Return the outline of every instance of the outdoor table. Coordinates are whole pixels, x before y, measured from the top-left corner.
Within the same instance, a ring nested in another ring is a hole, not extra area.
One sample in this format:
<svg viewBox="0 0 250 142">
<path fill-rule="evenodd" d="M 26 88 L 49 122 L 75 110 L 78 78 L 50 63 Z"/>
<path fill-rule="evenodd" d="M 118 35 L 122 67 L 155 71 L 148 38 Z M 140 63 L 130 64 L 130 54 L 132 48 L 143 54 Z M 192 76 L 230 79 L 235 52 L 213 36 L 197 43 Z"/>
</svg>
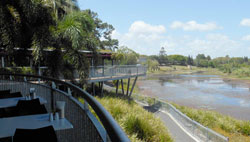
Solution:
<svg viewBox="0 0 250 142">
<path fill-rule="evenodd" d="M 15 97 L 17 98 L 12 98 L 0 99 L 0 108 L 3 108 L 16 106 L 19 100 L 25 100 L 25 97 Z M 37 98 L 39 98 L 40 103 L 43 104 L 47 103 L 47 101 L 41 97 L 37 96 Z"/>
<path fill-rule="evenodd" d="M 16 117 L 2 118 L 0 118 L 0 138 L 14 136 L 15 131 L 17 128 L 26 129 L 35 129 L 44 127 L 52 125 L 55 131 L 57 130 L 61 130 L 73 128 L 73 125 L 65 118 L 60 119 L 51 121 L 49 119 L 50 115 L 48 114 L 39 114 L 35 115 L 21 116 Z"/>
</svg>

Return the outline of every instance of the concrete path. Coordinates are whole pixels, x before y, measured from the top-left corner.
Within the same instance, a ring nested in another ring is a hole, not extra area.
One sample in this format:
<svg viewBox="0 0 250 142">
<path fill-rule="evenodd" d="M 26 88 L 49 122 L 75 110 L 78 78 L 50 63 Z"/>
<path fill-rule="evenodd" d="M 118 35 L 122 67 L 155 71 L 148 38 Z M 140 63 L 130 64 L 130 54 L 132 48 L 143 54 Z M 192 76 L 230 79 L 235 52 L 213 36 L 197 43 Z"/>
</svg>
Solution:
<svg viewBox="0 0 250 142">
<path fill-rule="evenodd" d="M 184 132 L 184 130 L 179 127 L 170 117 L 169 115 L 164 113 L 160 111 L 159 111 L 154 114 L 162 119 L 161 120 L 165 123 L 165 124 L 173 138 L 175 142 L 197 142 L 192 138 L 188 135 L 188 134 Z"/>
<path fill-rule="evenodd" d="M 149 106 L 143 106 L 144 108 L 145 109 L 153 113 L 162 120 L 169 131 L 171 135 L 175 142 L 197 142 L 197 140 L 191 136 L 186 133 L 184 129 L 180 127 L 171 115 L 166 112 L 164 112 L 157 110 L 154 109 Z"/>
<path fill-rule="evenodd" d="M 149 106 L 145 106 L 145 105 L 141 103 L 136 101 L 139 105 L 140 105 L 145 109 L 153 113 L 163 121 L 165 125 L 175 142 L 198 142 L 196 139 L 186 133 L 177 123 L 171 115 L 166 112 L 163 112 L 155 109 Z M 115 89 L 107 85 L 104 85 L 106 90 L 112 90 Z"/>
</svg>

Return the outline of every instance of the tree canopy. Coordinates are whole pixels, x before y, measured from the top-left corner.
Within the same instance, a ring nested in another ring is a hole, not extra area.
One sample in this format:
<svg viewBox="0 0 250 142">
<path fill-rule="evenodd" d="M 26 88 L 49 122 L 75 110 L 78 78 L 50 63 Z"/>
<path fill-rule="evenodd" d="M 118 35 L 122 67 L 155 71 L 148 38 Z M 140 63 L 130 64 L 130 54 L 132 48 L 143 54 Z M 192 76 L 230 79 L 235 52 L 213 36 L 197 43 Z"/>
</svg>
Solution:
<svg viewBox="0 0 250 142">
<path fill-rule="evenodd" d="M 85 55 L 79 52 L 82 50 L 92 51 L 94 55 L 98 49 L 115 49 L 118 45 L 118 41 L 111 38 L 111 34 L 114 29 L 112 25 L 106 23 L 99 19 L 97 13 L 90 10 L 81 11 L 78 7 L 76 0 L 0 0 L 0 47 L 10 54 L 14 52 L 14 48 L 18 48 L 22 50 L 33 49 L 33 58 L 35 61 L 37 66 L 39 66 L 41 61 L 45 61 L 45 65 L 49 67 L 48 73 L 49 75 L 57 78 L 68 70 L 67 76 L 73 77 L 73 70 L 77 70 L 82 81 L 88 77 L 89 61 Z M 45 49 L 52 49 L 52 53 L 49 55 L 44 52 Z M 21 52 L 25 54 L 27 52 Z"/>
<path fill-rule="evenodd" d="M 133 65 L 137 64 L 137 62 L 139 58 L 139 54 L 138 54 L 134 51 L 125 46 L 120 46 L 122 47 L 119 47 L 117 51 L 112 55 L 112 58 L 117 60 L 118 62 L 119 60 L 119 64 L 122 65 Z"/>
</svg>

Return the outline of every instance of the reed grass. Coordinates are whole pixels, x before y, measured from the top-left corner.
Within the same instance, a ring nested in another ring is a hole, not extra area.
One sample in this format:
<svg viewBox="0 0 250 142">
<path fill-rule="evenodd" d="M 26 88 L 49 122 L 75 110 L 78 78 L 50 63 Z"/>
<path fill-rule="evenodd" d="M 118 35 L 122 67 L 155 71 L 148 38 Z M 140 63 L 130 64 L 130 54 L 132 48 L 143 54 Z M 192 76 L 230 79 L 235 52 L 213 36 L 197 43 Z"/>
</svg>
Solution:
<svg viewBox="0 0 250 142">
<path fill-rule="evenodd" d="M 198 122 L 207 127 L 212 129 L 221 134 L 227 137 L 229 137 L 229 141 L 232 142 L 250 142 L 250 122 L 248 121 L 238 120 L 229 116 L 220 114 L 220 113 L 213 111 L 206 110 L 200 109 L 196 109 L 184 106 L 182 106 L 175 104 L 172 103 L 175 107 L 192 119 Z"/>
<path fill-rule="evenodd" d="M 153 114 L 145 110 L 140 106 L 133 101 L 132 100 L 128 101 L 129 100 L 117 97 L 108 96 L 104 97 L 96 97 L 97 100 L 109 111 L 116 121 L 117 121 L 128 136 L 133 142 L 139 142 L 143 141 L 148 142 L 172 142 L 173 140 L 168 132 L 168 130 L 160 119 L 155 117 Z"/>
</svg>

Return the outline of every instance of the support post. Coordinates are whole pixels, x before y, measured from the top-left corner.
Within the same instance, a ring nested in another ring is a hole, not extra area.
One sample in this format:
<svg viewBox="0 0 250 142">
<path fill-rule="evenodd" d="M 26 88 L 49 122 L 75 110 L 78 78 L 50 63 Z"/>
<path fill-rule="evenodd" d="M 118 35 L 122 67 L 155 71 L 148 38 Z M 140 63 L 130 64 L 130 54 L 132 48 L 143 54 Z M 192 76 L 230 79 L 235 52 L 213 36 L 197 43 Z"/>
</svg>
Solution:
<svg viewBox="0 0 250 142">
<path fill-rule="evenodd" d="M 95 96 L 95 85 L 96 84 L 92 83 L 92 95 Z"/>
<path fill-rule="evenodd" d="M 32 57 L 29 57 L 30 68 L 34 67 L 33 66 L 33 61 Z"/>
<path fill-rule="evenodd" d="M 138 74 L 138 69 L 139 67 L 137 65 L 137 76 Z"/>
<path fill-rule="evenodd" d="M 68 95 L 72 96 L 72 93 L 70 88 L 67 88 L 68 94 Z"/>
<path fill-rule="evenodd" d="M 2 56 L 1 58 L 2 68 L 6 67 L 5 66 L 4 57 Z"/>
<path fill-rule="evenodd" d="M 134 87 L 136 83 L 138 77 L 136 75 L 135 81 L 134 79 L 133 85 L 130 92 L 129 97 L 131 97 Z"/>
<path fill-rule="evenodd" d="M 116 96 L 118 94 L 119 84 L 119 80 L 117 80 L 116 85 Z"/>
<path fill-rule="evenodd" d="M 123 96 L 124 94 L 124 90 L 123 79 L 121 79 L 122 91 Z"/>
<path fill-rule="evenodd" d="M 55 106 L 54 99 L 54 94 L 53 93 L 55 88 L 56 90 L 56 85 L 53 81 L 51 87 L 51 110 L 55 110 L 54 106 L 55 108 L 54 104 Z"/>
<path fill-rule="evenodd" d="M 103 88 L 104 82 L 102 82 L 101 85 L 101 96 L 103 96 Z"/>
<path fill-rule="evenodd" d="M 89 106 L 86 100 L 84 100 L 84 107 L 87 112 L 89 110 Z"/>
<path fill-rule="evenodd" d="M 24 78 L 24 82 L 27 82 L 27 78 L 25 76 Z"/>
<path fill-rule="evenodd" d="M 129 90 L 130 82 L 130 78 L 128 78 L 127 91 L 126 95 L 128 96 L 129 94 Z"/>
<path fill-rule="evenodd" d="M 93 68 L 94 64 L 94 61 L 92 56 L 91 61 L 91 65 Z"/>
<path fill-rule="evenodd" d="M 38 71 L 38 75 L 41 76 L 41 70 L 40 65 L 39 63 Z M 39 78 L 38 78 L 38 82 L 39 84 L 41 79 Z"/>
<path fill-rule="evenodd" d="M 104 77 L 104 68 L 105 70 L 104 65 L 104 59 L 102 57 L 102 67 L 103 65 L 102 70 L 102 74 Z"/>
</svg>

